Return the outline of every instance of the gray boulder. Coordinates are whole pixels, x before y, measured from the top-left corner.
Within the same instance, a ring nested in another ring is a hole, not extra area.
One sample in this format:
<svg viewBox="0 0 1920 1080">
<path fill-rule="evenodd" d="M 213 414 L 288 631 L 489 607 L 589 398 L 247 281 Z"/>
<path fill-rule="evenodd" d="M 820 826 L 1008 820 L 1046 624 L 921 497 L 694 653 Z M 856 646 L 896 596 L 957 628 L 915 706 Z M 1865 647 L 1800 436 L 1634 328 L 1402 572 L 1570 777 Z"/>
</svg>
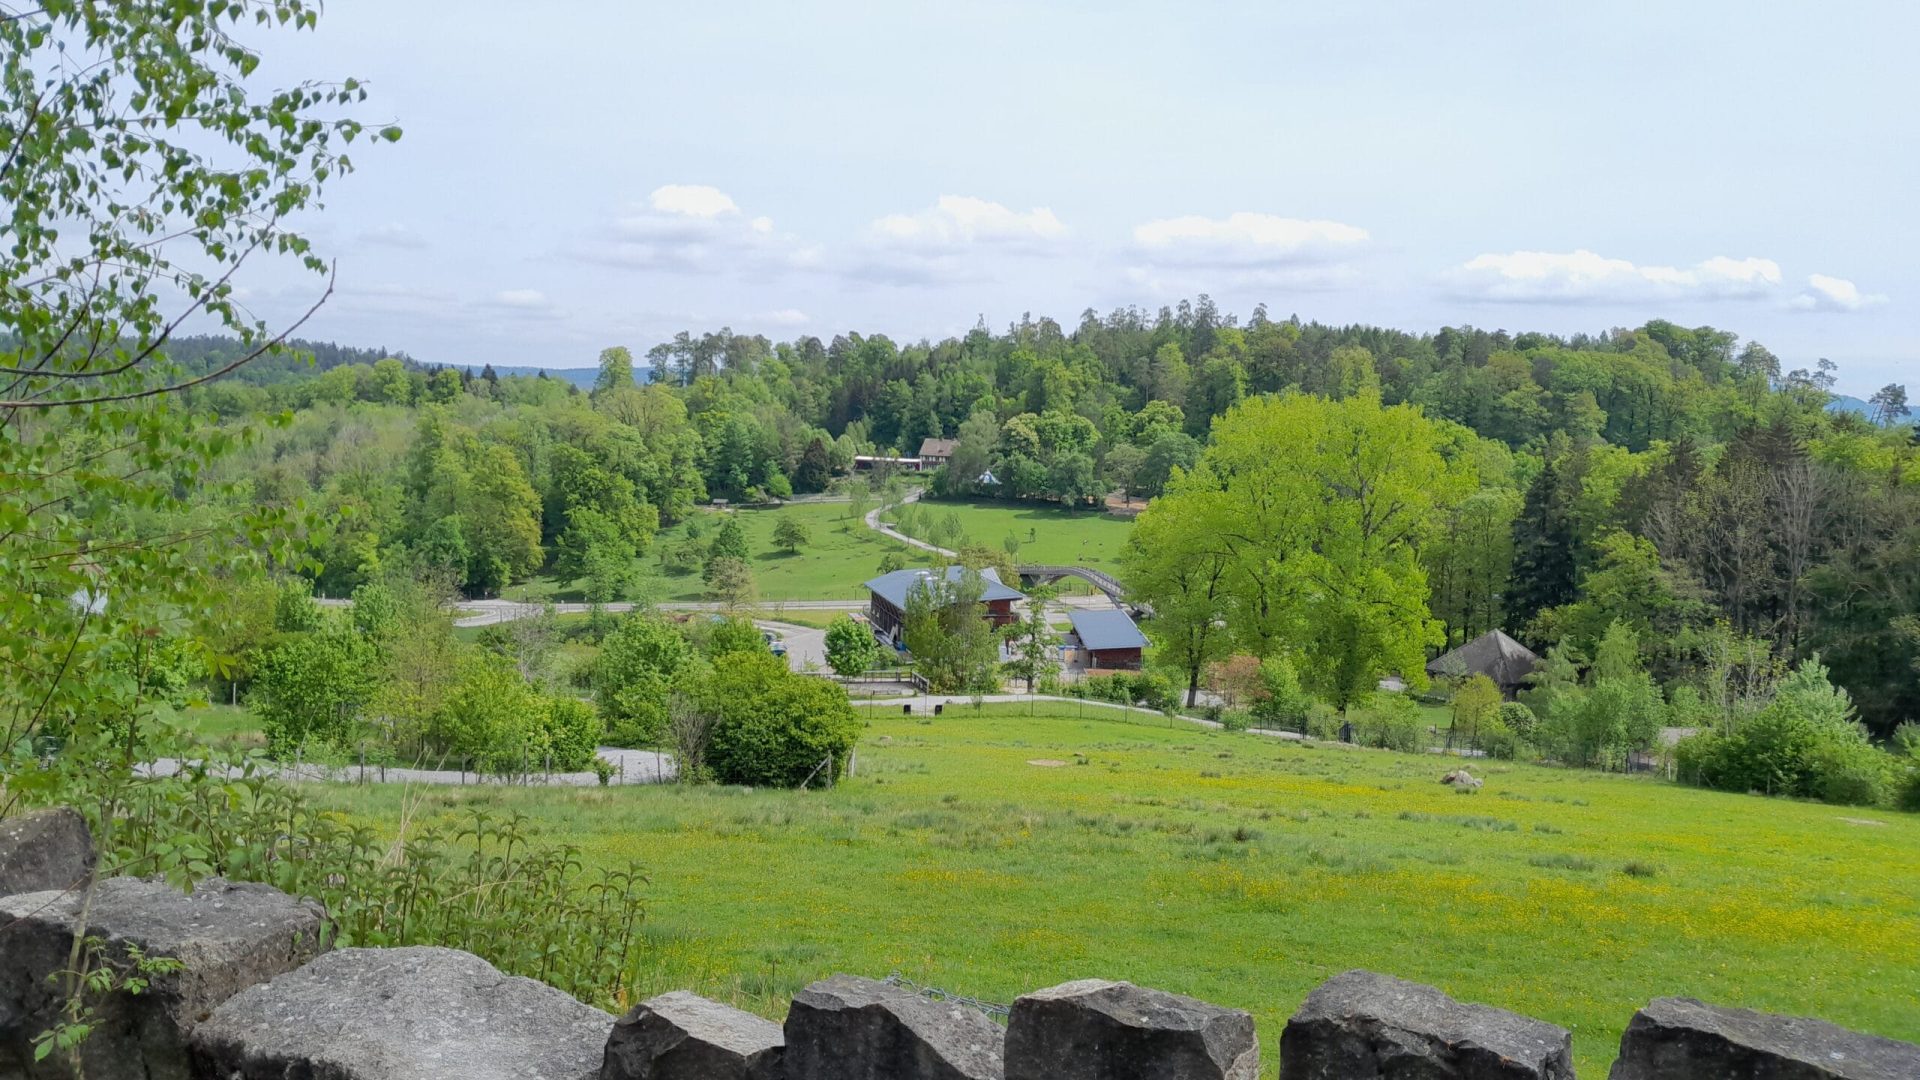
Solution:
<svg viewBox="0 0 1920 1080">
<path fill-rule="evenodd" d="M 1080 980 L 1025 995 L 1013 1004 L 1007 1031 L 1005 1052 L 1007 1080 L 1257 1080 L 1260 1062 L 1258 1042 L 1251 1014 L 1174 994 L 1106 980 Z"/>
<path fill-rule="evenodd" d="M 1920 1075 L 1920 1046 L 1851 1031 L 1820 1020 L 1772 1015 L 1743 1009 L 1715 1007 L 1689 998 L 1658 998 L 1636 1013 L 1622 1037 L 1620 1055 L 1610 1072 L 1610 1080 L 1913 1080 Z"/>
<path fill-rule="evenodd" d="M 390 949 L 355 948 L 332 951 L 300 969 L 233 996 L 192 1032 L 191 1045 L 197 1076 L 209 1080 L 283 1080 L 290 1077 L 337 1080 L 584 1080 L 598 1076 L 613 1017 L 543 983 L 502 973 L 477 955 L 445 948 L 409 947 Z"/>
<path fill-rule="evenodd" d="M 876 981 L 837 974 L 807 987 L 795 996 L 785 1024 L 787 1080 L 1002 1080 L 1004 1031 L 980 1012 L 957 1004 L 931 1001 L 907 990 Z"/>
<path fill-rule="evenodd" d="M 102 960 L 125 968 L 131 946 L 151 957 L 174 958 L 184 965 L 181 971 L 156 976 L 141 995 L 115 992 L 93 1002 L 93 1028 L 78 1050 L 89 1080 L 180 1080 L 189 1074 L 184 1036 L 216 1006 L 239 991 L 297 967 L 323 950 L 324 910 L 265 885 L 206 879 L 188 895 L 159 880 L 112 878 L 95 883 L 83 936 L 103 940 Z M 56 1025 L 65 997 L 50 976 L 70 969 L 76 924 L 87 899 L 87 890 L 26 893 L 0 899 L 0 1055 L 0 1076 L 70 1076 L 73 1070 L 54 1058 L 35 1066 L 31 1059 L 32 1038 Z"/>
<path fill-rule="evenodd" d="M 89 829 L 84 818 L 72 808 L 60 807 L 0 820 L 0 896 L 52 890 L 61 891 L 82 887 L 92 878 L 96 857 Z"/>
<path fill-rule="evenodd" d="M 674 991 L 642 1003 L 616 1022 L 606 1045 L 601 1080 L 780 1080 L 784 1039 L 781 1027 L 771 1021 L 684 991 Z"/>
<path fill-rule="evenodd" d="M 1338 975 L 1316 988 L 1286 1025 L 1281 1038 L 1281 1080 L 1377 1080 L 1416 1076 L 1424 1080 L 1572 1080 L 1571 1035 L 1563 1028 L 1501 1009 L 1457 1002 L 1436 988 L 1357 969 Z"/>
</svg>

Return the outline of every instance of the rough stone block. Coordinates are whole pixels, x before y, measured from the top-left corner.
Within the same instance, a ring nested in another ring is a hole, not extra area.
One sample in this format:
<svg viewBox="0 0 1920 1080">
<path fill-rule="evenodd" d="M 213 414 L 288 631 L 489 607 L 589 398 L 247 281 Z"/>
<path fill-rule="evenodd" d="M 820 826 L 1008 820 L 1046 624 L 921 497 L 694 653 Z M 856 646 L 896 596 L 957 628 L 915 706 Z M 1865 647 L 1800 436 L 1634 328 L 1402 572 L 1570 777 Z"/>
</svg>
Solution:
<svg viewBox="0 0 1920 1080">
<path fill-rule="evenodd" d="M 1574 1080 L 1570 1032 L 1555 1025 L 1496 1008 L 1458 1002 L 1436 988 L 1357 969 L 1334 977 L 1315 989 L 1284 1028 L 1281 1045 L 1281 1080 L 1378 1080 L 1417 1076 L 1425 1080 Z"/>
<path fill-rule="evenodd" d="M 684 991 L 674 991 L 641 1003 L 615 1023 L 607 1043 L 600 1080 L 780 1080 L 784 1039 L 781 1027 L 771 1021 Z"/>
<path fill-rule="evenodd" d="M 341 1080 L 585 1080 L 599 1076 L 613 1017 L 543 983 L 502 973 L 477 955 L 445 948 L 409 947 L 390 949 L 353 948 L 333 951 L 292 972 L 233 996 L 192 1032 L 191 1045 L 197 1076 L 207 1080 L 285 1080 L 290 1077 Z"/>
<path fill-rule="evenodd" d="M 0 896 L 34 892 L 70 890 L 85 885 L 93 873 L 96 857 L 89 829 L 83 816 L 69 807 L 60 807 L 0 820 Z"/>
<path fill-rule="evenodd" d="M 1006 1080 L 1257 1080 L 1260 1065 L 1258 1042 L 1251 1014 L 1174 994 L 1106 980 L 1080 980 L 1025 995 L 1012 1005 L 1005 1046 Z"/>
<path fill-rule="evenodd" d="M 1002 1080 L 1004 1031 L 977 1010 L 951 1003 L 935 1002 L 904 989 L 868 979 L 837 975 L 814 983 L 796 995 L 785 1024 L 785 1066 L 787 1080 Z"/>
<path fill-rule="evenodd" d="M 1912 1080 L 1920 1075 L 1920 1046 L 1852 1031 L 1823 1021 L 1712 1006 L 1690 998 L 1659 998 L 1637 1012 L 1622 1037 L 1620 1055 L 1610 1072 L 1610 1080 L 1721 1080 Z"/>
<path fill-rule="evenodd" d="M 81 1062 L 89 1080 L 178 1080 L 188 1075 L 185 1035 L 219 1004 L 241 990 L 295 968 L 322 951 L 323 909 L 265 885 L 205 879 L 188 895 L 159 880 L 112 878 L 95 884 L 83 936 L 102 939 L 104 960 L 124 965 L 130 944 L 151 956 L 180 960 L 184 970 L 156 977 L 144 994 L 113 993 L 94 1003 L 93 1030 L 80 1046 Z M 86 891 L 24 893 L 0 900 L 0 1076 L 70 1076 L 71 1069 L 51 1059 L 37 1066 L 31 1062 L 31 1040 L 55 1025 L 65 998 L 49 976 L 69 969 L 77 919 L 86 901 Z"/>
</svg>

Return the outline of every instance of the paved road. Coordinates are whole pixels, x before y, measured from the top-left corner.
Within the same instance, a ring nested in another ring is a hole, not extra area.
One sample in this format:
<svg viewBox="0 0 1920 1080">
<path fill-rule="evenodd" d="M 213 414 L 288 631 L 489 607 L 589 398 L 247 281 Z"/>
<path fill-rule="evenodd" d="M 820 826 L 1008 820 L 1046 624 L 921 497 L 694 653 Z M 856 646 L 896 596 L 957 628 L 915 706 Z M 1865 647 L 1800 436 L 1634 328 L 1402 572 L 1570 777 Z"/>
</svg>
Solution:
<svg viewBox="0 0 1920 1080">
<path fill-rule="evenodd" d="M 369 766 L 364 770 L 357 766 L 333 767 L 308 763 L 297 765 L 261 761 L 256 768 L 269 774 L 295 780 L 358 783 L 407 783 L 433 785 L 519 785 L 519 777 L 498 777 L 460 771 Z M 670 755 L 650 751 L 600 746 L 596 754 L 617 767 L 610 784 L 650 784 L 674 779 L 677 769 Z M 601 782 L 594 771 L 535 774 L 526 781 L 533 786 L 597 786 Z M 144 768 L 147 775 L 173 775 L 183 767 L 179 759 L 163 758 Z"/>
<path fill-rule="evenodd" d="M 457 601 L 456 608 L 462 613 L 453 622 L 456 627 L 479 627 L 536 616 L 543 610 L 543 604 L 502 598 Z M 759 610 L 858 611 L 865 608 L 865 601 L 856 599 L 794 600 L 777 602 L 764 606 Z M 727 606 L 716 602 L 680 602 L 655 603 L 654 608 L 667 611 L 694 611 L 719 612 L 727 610 Z M 592 612 L 592 604 L 566 602 L 552 604 L 555 614 L 584 614 Z M 611 614 L 630 612 L 640 605 L 619 602 L 602 605 L 601 611 Z M 321 601 L 330 606 L 347 606 L 350 600 Z"/>
</svg>

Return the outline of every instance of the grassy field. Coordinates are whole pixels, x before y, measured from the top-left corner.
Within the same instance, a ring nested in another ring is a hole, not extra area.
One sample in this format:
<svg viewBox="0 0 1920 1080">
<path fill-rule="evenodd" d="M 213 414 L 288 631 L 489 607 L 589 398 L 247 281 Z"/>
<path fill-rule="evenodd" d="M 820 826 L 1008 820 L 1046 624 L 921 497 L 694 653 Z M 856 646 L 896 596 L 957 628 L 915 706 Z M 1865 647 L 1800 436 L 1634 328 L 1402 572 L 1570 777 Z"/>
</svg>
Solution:
<svg viewBox="0 0 1920 1080">
<path fill-rule="evenodd" d="M 837 970 L 880 977 L 897 970 L 922 983 L 1003 1002 L 1029 989 L 1089 976 L 1124 978 L 1253 1011 L 1271 1076 L 1283 1021 L 1316 983 L 1346 968 L 1367 967 L 1438 985 L 1463 999 L 1510 1007 L 1572 1028 L 1581 1074 L 1601 1077 L 1634 1008 L 1664 993 L 1812 1016 L 1902 1039 L 1920 1036 L 1920 817 L 1705 792 L 1653 780 L 1528 766 L 1489 765 L 1484 792 L 1459 796 L 1437 782 L 1444 760 L 1201 730 L 1174 721 L 1012 707 L 954 708 L 936 720 L 873 709 L 854 778 L 830 793 L 714 789 L 443 789 L 422 794 L 416 822 L 454 823 L 478 809 L 526 814 L 539 837 L 578 844 L 591 865 L 641 860 L 653 878 L 648 940 L 656 962 L 642 993 L 687 986 L 778 1017 L 793 989 Z M 402 793 L 392 789 L 325 788 L 320 798 L 383 828 L 398 820 Z"/>
<path fill-rule="evenodd" d="M 922 500 L 918 504 L 921 524 L 918 532 L 909 534 L 925 539 L 932 521 L 940 519 L 950 512 L 957 514 L 970 541 L 1000 550 L 1004 537 L 1013 534 L 1021 543 L 1016 562 L 1087 566 L 1117 573 L 1119 556 L 1132 527 L 1130 521 L 1095 510 L 1071 511 L 1055 507 L 985 500 L 963 501 Z"/>
<path fill-rule="evenodd" d="M 846 503 L 819 502 L 734 510 L 744 525 L 760 601 L 864 598 L 862 583 L 876 575 L 880 561 L 891 550 L 911 564 L 918 563 L 923 556 L 907 546 L 865 528 L 860 519 L 848 517 Z M 700 574 L 668 575 L 661 563 L 661 554 L 684 537 L 686 524 L 660 531 L 643 561 L 658 601 L 705 600 Z M 509 598 L 582 600 L 577 585 L 544 577 L 507 589 Z M 782 518 L 795 518 L 810 532 L 811 542 L 792 555 L 776 548 L 771 537 Z M 699 511 L 711 531 L 719 515 L 715 511 Z"/>
</svg>

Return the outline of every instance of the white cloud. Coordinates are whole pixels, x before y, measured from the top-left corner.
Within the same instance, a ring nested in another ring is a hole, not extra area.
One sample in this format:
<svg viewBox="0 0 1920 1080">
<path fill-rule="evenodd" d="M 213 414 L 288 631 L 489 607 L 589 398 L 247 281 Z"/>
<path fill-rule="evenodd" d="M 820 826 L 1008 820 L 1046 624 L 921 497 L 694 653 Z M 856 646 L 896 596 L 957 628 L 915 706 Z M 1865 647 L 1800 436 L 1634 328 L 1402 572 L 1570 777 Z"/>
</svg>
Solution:
<svg viewBox="0 0 1920 1080">
<path fill-rule="evenodd" d="M 358 238 L 362 243 L 399 248 L 418 249 L 428 247 L 427 241 L 406 225 L 394 221 L 371 228 L 360 233 Z"/>
<path fill-rule="evenodd" d="M 1335 221 L 1302 219 L 1242 211 L 1218 219 L 1192 215 L 1149 221 L 1133 228 L 1134 245 L 1139 255 L 1151 263 L 1204 267 L 1269 267 L 1334 262 L 1364 246 L 1371 239 L 1366 229 Z"/>
<path fill-rule="evenodd" d="M 911 213 L 892 213 L 871 221 L 864 236 L 837 265 L 840 272 L 852 278 L 886 284 L 948 284 L 992 279 L 996 275 L 995 259 L 1059 254 L 1069 230 L 1050 208 L 1037 207 L 1021 212 L 997 202 L 973 196 L 941 195 L 930 207 Z"/>
<path fill-rule="evenodd" d="M 805 269 L 819 263 L 819 252 L 776 230 L 772 218 L 762 215 L 748 218 L 731 196 L 711 186 L 671 184 L 653 189 L 644 204 L 637 205 L 603 223 L 598 235 L 577 244 L 565 254 L 581 261 L 639 270 L 669 270 L 685 273 L 721 273 L 764 274 L 777 269 Z"/>
<path fill-rule="evenodd" d="M 933 206 L 912 214 L 889 214 L 874 221 L 871 228 L 874 239 L 883 244 L 925 249 L 948 249 L 977 244 L 1041 246 L 1065 237 L 1067 228 L 1049 208 L 1036 207 L 1022 213 L 994 201 L 969 196 L 941 195 Z"/>
<path fill-rule="evenodd" d="M 1481 254 L 1451 271 L 1445 278 L 1456 294 L 1469 299 L 1503 302 L 1621 303 L 1668 299 L 1757 299 L 1776 295 L 1783 279 L 1779 266 L 1770 259 L 1717 256 L 1687 268 L 1639 264 L 1582 249 L 1567 253 L 1528 251 Z"/>
<path fill-rule="evenodd" d="M 731 197 L 711 186 L 670 184 L 656 188 L 649 195 L 649 208 L 660 213 L 706 219 L 739 214 L 739 208 Z"/>
<path fill-rule="evenodd" d="M 804 325 L 812 321 L 806 313 L 791 307 L 759 314 L 751 320 L 763 324 L 781 327 L 792 327 Z"/>
<path fill-rule="evenodd" d="M 1815 273 L 1808 277 L 1806 289 L 1792 299 L 1789 306 L 1802 311 L 1851 312 L 1886 303 L 1888 298 L 1883 294 L 1862 293 L 1852 280 Z"/>
</svg>

